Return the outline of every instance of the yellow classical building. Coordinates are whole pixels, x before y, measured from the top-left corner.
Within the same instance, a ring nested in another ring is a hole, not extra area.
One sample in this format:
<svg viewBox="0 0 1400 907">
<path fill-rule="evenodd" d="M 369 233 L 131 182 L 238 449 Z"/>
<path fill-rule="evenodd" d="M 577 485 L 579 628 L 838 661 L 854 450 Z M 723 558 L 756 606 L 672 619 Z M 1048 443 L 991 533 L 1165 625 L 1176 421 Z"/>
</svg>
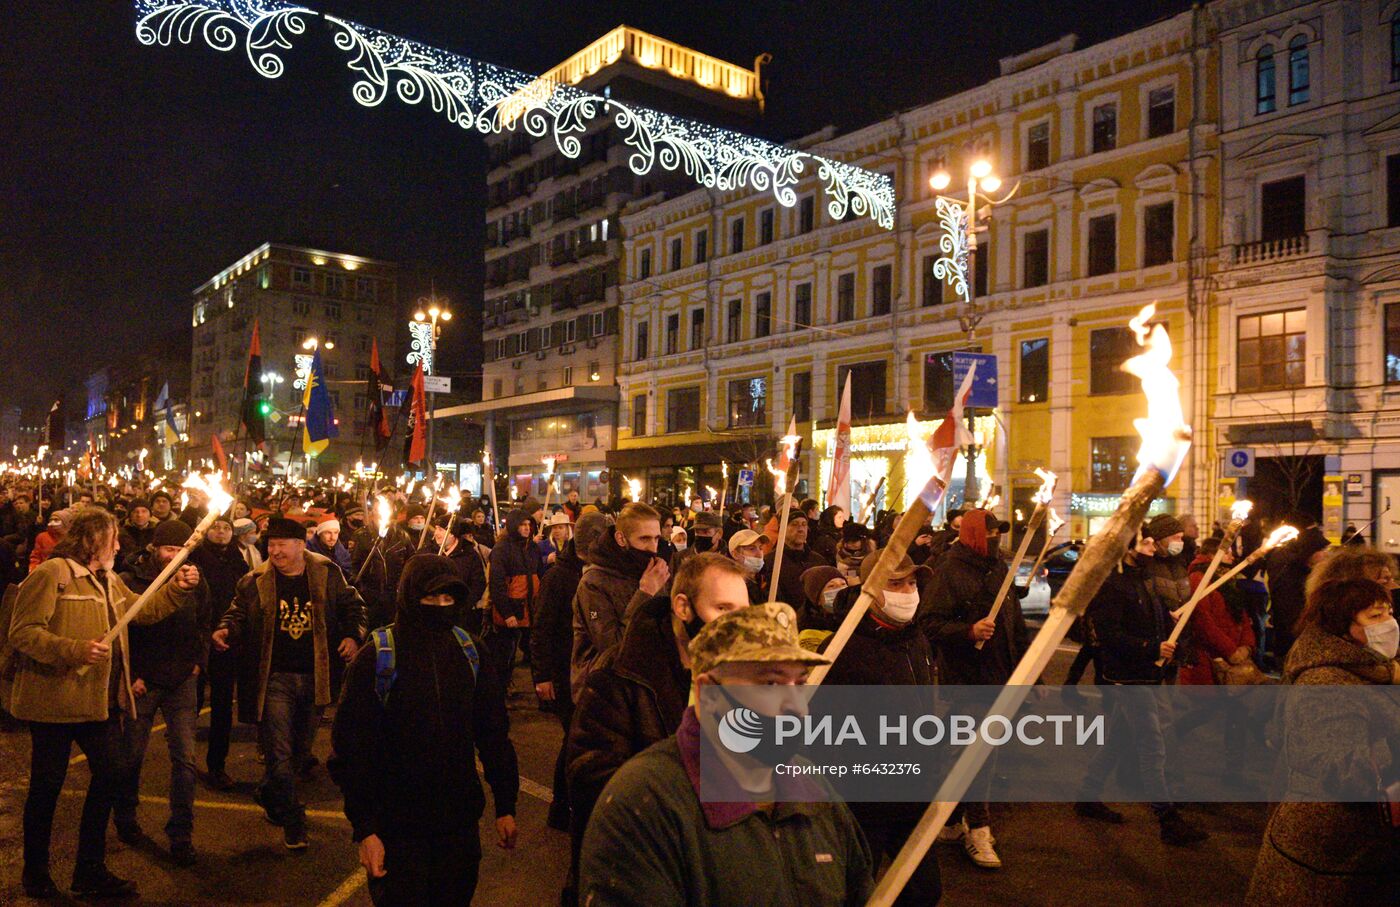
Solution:
<svg viewBox="0 0 1400 907">
<path fill-rule="evenodd" d="M 1148 302 L 1171 336 L 1188 421 L 1201 425 L 1216 370 L 1207 285 L 1217 248 L 1216 57 L 1198 12 L 1188 12 L 1098 45 L 1077 50 L 1073 36 L 1000 62 L 1001 76 L 977 88 L 891 117 L 848 135 L 821 133 L 797 143 L 819 154 L 891 174 L 900 201 L 896 228 L 889 231 L 858 215 L 835 221 L 820 203 L 820 173 L 807 174 L 792 208 L 776 204 L 771 194 L 706 190 L 636 201 L 623 212 L 618 437 L 608 468 L 644 482 L 644 495 L 664 502 L 685 490 L 720 486 L 722 463 L 731 463 L 729 497 L 771 498 L 771 481 L 761 467 L 794 416 L 804 439 L 801 495 L 822 491 L 842 384 L 852 377 L 853 500 L 902 509 L 917 491 L 905 477 L 906 413 L 913 411 L 928 432 L 952 402 L 952 352 L 970 349 L 997 356 L 996 410 L 980 411 L 977 498 L 994 482 L 1010 515 L 1028 508 L 1038 465 L 1060 474 L 1056 506 L 1081 536 L 1106 512 L 1136 469 L 1134 419 L 1146 414 L 1138 382 L 1119 368 L 1135 349 L 1127 323 Z M 934 273 L 943 233 L 929 176 L 942 169 L 953 174 L 952 197 L 977 159 L 989 160 L 1002 184 L 986 230 L 980 231 L 970 306 Z M 1182 512 L 1213 504 L 1213 452 L 1202 444 L 1192 454 L 1163 506 Z M 757 469 L 752 492 L 734 485 L 741 462 Z M 949 500 L 963 501 L 963 465 L 959 465 Z"/>
</svg>

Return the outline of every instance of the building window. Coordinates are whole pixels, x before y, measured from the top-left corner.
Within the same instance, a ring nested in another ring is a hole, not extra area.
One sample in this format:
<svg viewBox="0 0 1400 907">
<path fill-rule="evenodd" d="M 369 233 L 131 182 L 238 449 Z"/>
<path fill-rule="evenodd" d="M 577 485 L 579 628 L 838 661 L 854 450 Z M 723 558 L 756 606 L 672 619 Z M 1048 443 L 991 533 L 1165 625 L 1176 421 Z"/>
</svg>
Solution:
<svg viewBox="0 0 1400 907">
<path fill-rule="evenodd" d="M 1308 41 L 1304 35 L 1298 34 L 1290 41 L 1288 57 L 1289 91 L 1289 106 L 1306 103 L 1309 99 L 1310 79 Z"/>
<path fill-rule="evenodd" d="M 1391 82 L 1400 81 L 1400 12 L 1391 20 L 1390 35 Z"/>
<path fill-rule="evenodd" d="M 1090 339 L 1090 395 L 1100 395 L 1133 393 L 1137 387 L 1136 378 L 1122 369 L 1123 363 L 1138 354 L 1139 350 L 1133 330 L 1125 327 L 1115 327 L 1091 331 Z"/>
<path fill-rule="evenodd" d="M 668 314 L 666 319 L 665 340 L 665 351 L 667 355 L 673 355 L 678 352 L 679 338 L 679 313 Z"/>
<path fill-rule="evenodd" d="M 880 265 L 873 270 L 871 280 L 871 297 L 872 315 L 881 316 L 890 314 L 892 303 L 892 267 L 888 265 Z"/>
<path fill-rule="evenodd" d="M 1305 382 L 1306 336 L 1306 309 L 1290 310 L 1238 318 L 1237 363 L 1238 392 L 1247 392 L 1302 387 Z"/>
<path fill-rule="evenodd" d="M 730 243 L 729 250 L 730 254 L 737 254 L 743 252 L 744 248 L 744 217 L 739 217 L 730 223 Z"/>
<path fill-rule="evenodd" d="M 1169 86 L 1150 91 L 1148 95 L 1147 138 L 1153 138 L 1170 134 L 1175 132 L 1175 118 L 1174 89 Z"/>
<path fill-rule="evenodd" d="M 1260 239 L 1264 241 L 1280 240 L 1301 235 L 1306 232 L 1305 216 L 1306 198 L 1305 177 L 1297 177 L 1265 183 L 1261 186 Z"/>
<path fill-rule="evenodd" d="M 700 387 L 689 387 L 667 391 L 667 431 L 671 433 L 699 431 L 700 418 Z"/>
<path fill-rule="evenodd" d="M 807 422 L 811 419 L 811 372 L 799 372 L 792 375 L 792 412 L 799 424 Z"/>
<path fill-rule="evenodd" d="M 767 377 L 733 380 L 728 383 L 728 428 L 762 426 L 767 424 L 766 407 L 766 397 Z"/>
<path fill-rule="evenodd" d="M 297 267 L 292 269 L 292 284 L 295 289 L 309 290 L 311 286 L 311 273 L 309 269 Z"/>
<path fill-rule="evenodd" d="M 1088 222 L 1087 263 L 1087 275 L 1092 277 L 1111 273 L 1117 270 L 1116 261 L 1116 215 L 1108 214 L 1090 218 Z"/>
<path fill-rule="evenodd" d="M 727 304 L 726 331 L 726 340 L 730 343 L 738 342 L 742 337 L 742 299 L 732 299 Z"/>
<path fill-rule="evenodd" d="M 794 297 L 793 320 L 796 328 L 806 328 L 812 326 L 812 283 L 797 284 L 794 290 Z"/>
<path fill-rule="evenodd" d="M 1144 250 L 1143 267 L 1150 267 L 1170 262 L 1174 259 L 1174 202 L 1167 202 L 1144 207 Z"/>
<path fill-rule="evenodd" d="M 756 327 L 755 336 L 760 338 L 769 336 L 771 332 L 772 313 L 771 308 L 771 292 L 762 292 L 757 294 L 755 307 L 756 315 Z"/>
<path fill-rule="evenodd" d="M 1385 306 L 1385 379 L 1387 384 L 1395 384 L 1400 383 L 1400 304 L 1393 304 Z"/>
<path fill-rule="evenodd" d="M 329 302 L 324 305 L 324 313 L 327 318 L 335 320 L 340 320 L 342 316 L 342 310 L 340 302 Z"/>
<path fill-rule="evenodd" d="M 701 230 L 696 233 L 695 242 L 696 247 L 695 258 L 697 264 L 704 263 L 708 260 L 708 230 Z"/>
<path fill-rule="evenodd" d="M 921 306 L 928 307 L 942 303 L 943 283 L 934 273 L 934 266 L 939 256 L 935 254 L 929 254 L 922 257 L 921 264 Z"/>
<path fill-rule="evenodd" d="M 990 251 L 990 231 L 986 231 L 983 235 L 978 238 L 978 247 L 973 263 L 973 285 L 972 292 L 974 296 L 982 297 L 988 294 L 989 281 Z"/>
<path fill-rule="evenodd" d="M 634 359 L 638 361 L 643 361 L 649 357 L 649 323 L 644 321 L 637 324 L 636 328 L 635 343 L 635 354 Z"/>
<path fill-rule="evenodd" d="M 838 276 L 836 322 L 841 323 L 855 320 L 855 277 L 853 273 L 846 273 Z"/>
<path fill-rule="evenodd" d="M 1021 403 L 1032 403 L 1045 402 L 1048 398 L 1049 372 L 1049 342 L 1047 337 L 1020 342 L 1019 397 Z"/>
<path fill-rule="evenodd" d="M 799 203 L 798 232 L 803 234 L 813 231 L 815 224 L 815 202 L 814 197 L 809 195 L 802 198 Z"/>
<path fill-rule="evenodd" d="M 294 314 L 304 316 L 309 316 L 311 312 L 311 305 L 310 301 L 303 299 L 294 299 L 292 306 Z"/>
<path fill-rule="evenodd" d="M 1138 467 L 1136 456 L 1142 440 L 1134 435 L 1120 437 L 1092 438 L 1091 443 L 1091 488 L 1092 492 L 1121 493 L 1129 487 Z"/>
<path fill-rule="evenodd" d="M 650 278 L 652 270 L 652 250 L 649 248 L 643 248 L 640 253 L 639 276 L 643 279 Z"/>
<path fill-rule="evenodd" d="M 563 375 L 562 386 L 568 387 L 573 385 L 573 366 L 567 366 L 563 368 Z"/>
<path fill-rule="evenodd" d="M 858 418 L 876 416 L 886 414 L 886 362 L 876 361 L 849 365 L 838 366 L 837 388 L 845 388 L 848 375 L 850 377 L 851 397 L 851 412 L 853 417 Z"/>
<path fill-rule="evenodd" d="M 694 308 L 691 313 L 690 336 L 690 349 L 694 350 L 701 349 L 704 344 L 704 308 Z"/>
<path fill-rule="evenodd" d="M 1270 113 L 1276 110 L 1276 87 L 1275 66 L 1272 47 L 1264 46 L 1257 55 L 1255 76 L 1256 88 L 1256 114 L 1262 114 Z"/>
<path fill-rule="evenodd" d="M 673 271 L 681 269 L 682 265 L 682 242 L 681 238 L 672 238 L 670 247 L 671 269 Z"/>
<path fill-rule="evenodd" d="M 377 282 L 373 279 L 361 277 L 356 279 L 356 288 L 355 292 L 356 298 L 362 299 L 375 300 L 377 296 Z M 267 288 L 264 282 L 264 288 Z"/>
<path fill-rule="evenodd" d="M 1048 282 L 1048 230 L 1043 229 L 1025 233 L 1023 239 L 1023 288 L 1043 286 Z M 979 261 L 982 256 L 979 248 Z"/>
<path fill-rule="evenodd" d="M 772 208 L 764 209 L 760 214 L 760 230 L 759 245 L 765 245 L 774 241 L 774 212 Z"/>
<path fill-rule="evenodd" d="M 1050 123 L 1046 121 L 1031 126 L 1027 132 L 1026 159 L 1026 171 L 1032 171 L 1042 169 L 1050 165 Z"/>
<path fill-rule="evenodd" d="M 1400 226 L 1400 154 L 1387 156 L 1386 163 L 1387 217 L 1387 226 Z"/>
<path fill-rule="evenodd" d="M 1116 103 L 1107 103 L 1093 108 L 1092 115 L 1092 128 L 1091 151 L 1095 153 L 1116 149 L 1117 122 Z"/>
<path fill-rule="evenodd" d="M 503 396 L 503 379 L 498 378 L 493 380 L 492 385 L 492 398 L 499 398 Z"/>
<path fill-rule="evenodd" d="M 633 396 L 632 405 L 632 432 L 634 436 L 642 436 L 646 434 L 647 414 L 647 397 L 644 393 Z"/>
<path fill-rule="evenodd" d="M 346 293 L 346 283 L 344 275 L 334 274 L 328 274 L 326 277 L 326 291 L 327 295 L 343 297 Z"/>
<path fill-rule="evenodd" d="M 525 394 L 525 376 L 517 375 L 514 381 L 514 394 L 518 396 Z"/>
</svg>

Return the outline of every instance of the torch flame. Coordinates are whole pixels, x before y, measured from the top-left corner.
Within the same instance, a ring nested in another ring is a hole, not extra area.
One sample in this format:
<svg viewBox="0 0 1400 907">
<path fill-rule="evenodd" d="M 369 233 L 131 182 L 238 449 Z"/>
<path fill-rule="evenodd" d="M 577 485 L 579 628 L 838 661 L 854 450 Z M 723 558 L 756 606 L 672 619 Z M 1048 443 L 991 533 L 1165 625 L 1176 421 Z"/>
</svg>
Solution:
<svg viewBox="0 0 1400 907">
<path fill-rule="evenodd" d="M 1048 505 L 1052 499 L 1057 481 L 1057 477 L 1055 473 L 1037 467 L 1033 472 L 1042 480 L 1042 484 L 1033 497 L 1035 504 Z"/>
<path fill-rule="evenodd" d="M 1016 508 L 1014 512 L 1016 521 L 1020 522 L 1024 521 L 1024 517 L 1023 512 L 1020 508 Z"/>
<path fill-rule="evenodd" d="M 547 484 L 552 479 L 555 473 L 557 458 L 553 456 L 547 456 L 542 459 L 542 462 L 545 467 L 545 473 L 544 477 Z"/>
<path fill-rule="evenodd" d="M 429 484 L 424 483 L 421 488 L 421 489 L 425 502 L 431 502 L 434 496 L 434 489 Z"/>
<path fill-rule="evenodd" d="M 641 481 L 634 478 L 624 476 L 624 480 L 627 484 L 631 500 L 635 502 L 639 502 L 641 498 Z"/>
<path fill-rule="evenodd" d="M 1129 323 L 1144 351 L 1123 364 L 1123 368 L 1140 379 L 1148 406 L 1148 418 L 1135 420 L 1134 424 L 1143 440 L 1138 455 L 1139 467 L 1158 469 L 1168 484 L 1173 479 L 1189 448 L 1192 430 L 1185 423 L 1179 393 L 1180 383 L 1170 368 L 1172 346 L 1165 327 L 1160 324 L 1147 326 L 1156 311 L 1154 303 L 1148 305 Z"/>
<path fill-rule="evenodd" d="M 449 489 L 445 498 L 440 499 L 448 508 L 447 513 L 455 513 L 460 506 L 461 497 L 459 486 L 453 485 Z"/>
<path fill-rule="evenodd" d="M 1299 530 L 1294 527 L 1286 525 L 1282 525 L 1273 531 L 1267 538 L 1262 547 L 1265 549 L 1272 549 L 1280 545 L 1285 544 L 1297 538 L 1299 534 Z"/>
<path fill-rule="evenodd" d="M 210 473 L 206 476 L 196 473 L 191 474 L 184 483 L 184 487 L 197 489 L 205 494 L 208 498 L 207 509 L 212 513 L 222 513 L 229 509 L 233 502 L 233 497 L 223 487 L 221 474 L 216 471 Z M 182 493 L 182 510 L 188 505 L 188 493 Z"/>
<path fill-rule="evenodd" d="M 775 495 L 780 496 L 786 494 L 787 478 L 787 472 L 776 467 L 771 459 L 765 459 L 766 467 L 774 477 Z"/>
<path fill-rule="evenodd" d="M 1248 518 L 1252 510 L 1253 505 L 1251 501 L 1247 499 L 1243 499 L 1235 501 L 1231 508 L 1231 519 L 1237 521 L 1242 521 Z"/>
<path fill-rule="evenodd" d="M 1001 504 L 1001 496 L 994 494 L 988 499 L 979 503 L 978 507 L 983 510 L 992 511 Z"/>
<path fill-rule="evenodd" d="M 706 485 L 705 488 L 708 493 L 710 502 L 711 502 L 712 506 L 717 504 L 719 497 L 718 493 L 714 487 Z"/>
<path fill-rule="evenodd" d="M 1064 521 L 1060 517 L 1052 506 L 1048 511 L 1047 524 L 1049 534 L 1053 535 L 1064 525 Z"/>
<path fill-rule="evenodd" d="M 390 528 L 393 512 L 392 506 L 388 497 L 384 495 L 377 495 L 376 500 L 376 508 L 377 530 L 380 539 L 385 538 Z"/>
<path fill-rule="evenodd" d="M 919 422 L 911 409 L 906 418 L 907 450 L 905 465 L 905 471 L 908 478 L 906 487 L 923 489 L 935 475 L 935 465 L 928 444 L 922 434 Z"/>
</svg>

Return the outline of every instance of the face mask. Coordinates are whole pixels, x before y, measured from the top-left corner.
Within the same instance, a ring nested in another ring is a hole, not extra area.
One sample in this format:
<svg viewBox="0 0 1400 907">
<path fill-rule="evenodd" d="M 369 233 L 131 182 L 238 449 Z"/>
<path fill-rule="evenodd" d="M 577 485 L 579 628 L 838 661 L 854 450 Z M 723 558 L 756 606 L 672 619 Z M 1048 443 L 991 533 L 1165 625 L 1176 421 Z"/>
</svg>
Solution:
<svg viewBox="0 0 1400 907">
<path fill-rule="evenodd" d="M 1365 627 L 1364 631 L 1367 638 L 1367 646 L 1387 660 L 1394 659 L 1400 649 L 1400 625 L 1396 618 L 1392 617 L 1386 621 Z"/>
<path fill-rule="evenodd" d="M 759 557 L 744 557 L 743 564 L 746 569 L 752 573 L 757 574 L 763 568 L 765 563 L 763 558 Z"/>
<path fill-rule="evenodd" d="M 422 531 L 425 525 L 425 521 L 412 521 L 408 524 L 410 530 L 417 532 Z"/>
<path fill-rule="evenodd" d="M 703 504 L 692 504 L 690 508 L 691 511 L 696 513 L 700 512 L 703 508 Z"/>
<path fill-rule="evenodd" d="M 821 604 L 824 611 L 829 613 L 834 611 L 834 607 L 835 601 L 840 592 L 839 589 L 828 590 L 823 592 Z"/>
<path fill-rule="evenodd" d="M 679 552 L 684 551 L 688 547 L 686 541 L 673 541 L 672 544 L 676 551 Z"/>
<path fill-rule="evenodd" d="M 1178 540 L 1168 544 L 1166 547 L 1166 551 L 1169 556 L 1174 557 L 1179 556 L 1184 550 L 1184 541 Z"/>
<path fill-rule="evenodd" d="M 690 639 L 694 639 L 705 625 L 704 620 L 697 615 L 684 623 L 685 632 Z"/>
<path fill-rule="evenodd" d="M 881 610 L 891 618 L 902 623 L 906 623 L 912 620 L 921 598 L 917 592 L 899 592 L 885 591 L 884 596 L 884 603 Z"/>
<path fill-rule="evenodd" d="M 696 535 L 693 547 L 698 552 L 705 552 L 711 550 L 712 546 L 713 540 L 707 536 L 700 535 Z"/>
<path fill-rule="evenodd" d="M 653 552 L 642 549 L 624 548 L 623 553 L 624 561 L 639 575 L 645 571 L 650 564 L 651 560 L 656 556 Z"/>
<path fill-rule="evenodd" d="M 455 608 L 432 605 L 420 604 L 406 604 L 402 607 L 410 616 L 426 626 L 444 629 L 453 626 L 455 617 Z"/>
</svg>

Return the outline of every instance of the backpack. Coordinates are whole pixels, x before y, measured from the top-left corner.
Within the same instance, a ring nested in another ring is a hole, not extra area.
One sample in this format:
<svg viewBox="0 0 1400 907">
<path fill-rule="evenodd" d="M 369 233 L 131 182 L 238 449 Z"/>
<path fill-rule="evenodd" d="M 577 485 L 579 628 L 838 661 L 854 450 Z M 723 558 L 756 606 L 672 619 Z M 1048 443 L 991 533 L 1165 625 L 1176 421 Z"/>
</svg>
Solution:
<svg viewBox="0 0 1400 907">
<path fill-rule="evenodd" d="M 392 626 L 385 626 L 373 631 L 371 635 L 376 650 L 375 667 L 375 693 L 382 707 L 387 706 L 388 697 L 397 676 L 395 643 Z M 479 676 L 480 657 L 477 649 L 468 632 L 460 627 L 452 626 L 452 632 L 468 661 L 474 680 Z"/>
</svg>

